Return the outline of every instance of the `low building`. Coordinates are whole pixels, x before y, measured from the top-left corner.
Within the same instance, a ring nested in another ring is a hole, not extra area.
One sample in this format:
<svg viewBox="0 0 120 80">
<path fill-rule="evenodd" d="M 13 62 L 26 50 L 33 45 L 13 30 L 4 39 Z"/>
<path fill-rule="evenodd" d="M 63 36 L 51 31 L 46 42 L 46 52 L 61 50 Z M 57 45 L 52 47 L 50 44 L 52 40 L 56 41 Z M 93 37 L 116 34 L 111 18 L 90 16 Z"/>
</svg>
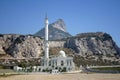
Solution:
<svg viewBox="0 0 120 80">
<path fill-rule="evenodd" d="M 42 71 L 47 70 L 52 70 L 56 69 L 61 72 L 64 71 L 69 71 L 74 70 L 75 65 L 74 67 L 73 57 L 66 56 L 65 52 L 61 50 L 57 56 L 52 56 L 48 59 L 50 60 L 47 60 L 44 58 L 41 59 L 41 66 L 39 67 L 40 69 L 38 70 Z"/>
</svg>

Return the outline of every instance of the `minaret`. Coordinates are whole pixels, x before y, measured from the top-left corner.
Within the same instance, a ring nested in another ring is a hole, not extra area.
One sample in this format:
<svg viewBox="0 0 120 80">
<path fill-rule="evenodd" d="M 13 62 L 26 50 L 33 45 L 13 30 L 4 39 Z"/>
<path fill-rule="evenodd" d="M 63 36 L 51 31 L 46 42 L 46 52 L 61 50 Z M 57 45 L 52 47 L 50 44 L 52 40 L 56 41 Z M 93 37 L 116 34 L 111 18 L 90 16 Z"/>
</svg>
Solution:
<svg viewBox="0 0 120 80">
<path fill-rule="evenodd" d="M 45 58 L 48 59 L 49 59 L 49 48 L 48 35 L 48 23 L 49 25 L 48 19 L 46 14 L 45 21 Z"/>
</svg>

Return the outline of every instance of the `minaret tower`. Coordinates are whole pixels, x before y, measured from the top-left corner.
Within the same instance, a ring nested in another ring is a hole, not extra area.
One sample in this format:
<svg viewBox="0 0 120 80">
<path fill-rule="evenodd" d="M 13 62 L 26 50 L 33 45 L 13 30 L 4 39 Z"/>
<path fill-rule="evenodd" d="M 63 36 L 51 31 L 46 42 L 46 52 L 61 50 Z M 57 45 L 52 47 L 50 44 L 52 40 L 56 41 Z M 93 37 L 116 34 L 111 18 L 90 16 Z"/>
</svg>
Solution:
<svg viewBox="0 0 120 80">
<path fill-rule="evenodd" d="M 46 14 L 45 21 L 45 58 L 48 59 L 49 59 L 49 48 L 48 35 L 48 23 L 49 25 L 48 19 Z"/>
</svg>

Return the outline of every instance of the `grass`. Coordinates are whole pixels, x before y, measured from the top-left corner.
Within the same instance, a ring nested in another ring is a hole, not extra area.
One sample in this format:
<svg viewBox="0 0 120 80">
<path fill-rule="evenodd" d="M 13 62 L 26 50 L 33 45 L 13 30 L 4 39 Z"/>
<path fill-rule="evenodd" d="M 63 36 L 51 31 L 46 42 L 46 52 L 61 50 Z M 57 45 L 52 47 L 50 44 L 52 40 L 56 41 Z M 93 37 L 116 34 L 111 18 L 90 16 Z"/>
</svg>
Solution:
<svg viewBox="0 0 120 80">
<path fill-rule="evenodd" d="M 8 69 L 0 69 L 0 77 L 6 77 L 10 76 L 17 75 L 16 71 L 15 73 L 14 70 Z"/>
<path fill-rule="evenodd" d="M 7 74 L 9 73 L 2 73 L 4 74 L 0 74 L 0 77 L 7 77 L 16 75 L 20 75 L 18 74 L 13 73 L 15 74 L 11 73 Z"/>
<path fill-rule="evenodd" d="M 13 73 L 14 71 L 15 70 L 9 69 L 0 69 L 0 73 Z"/>
<path fill-rule="evenodd" d="M 120 67 L 104 67 L 102 68 L 93 68 L 91 69 L 102 70 L 111 70 L 120 72 Z"/>
</svg>

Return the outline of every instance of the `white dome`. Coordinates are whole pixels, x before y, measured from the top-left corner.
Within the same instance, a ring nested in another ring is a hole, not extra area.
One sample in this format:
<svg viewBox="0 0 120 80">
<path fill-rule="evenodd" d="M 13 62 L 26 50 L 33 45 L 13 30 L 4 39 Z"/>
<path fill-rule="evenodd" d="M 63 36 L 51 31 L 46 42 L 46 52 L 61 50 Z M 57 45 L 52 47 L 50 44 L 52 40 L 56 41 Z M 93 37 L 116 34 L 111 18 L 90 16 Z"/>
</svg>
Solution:
<svg viewBox="0 0 120 80">
<path fill-rule="evenodd" d="M 66 57 L 66 55 L 64 51 L 62 50 L 60 51 L 59 52 L 59 56 L 62 57 Z"/>
</svg>

